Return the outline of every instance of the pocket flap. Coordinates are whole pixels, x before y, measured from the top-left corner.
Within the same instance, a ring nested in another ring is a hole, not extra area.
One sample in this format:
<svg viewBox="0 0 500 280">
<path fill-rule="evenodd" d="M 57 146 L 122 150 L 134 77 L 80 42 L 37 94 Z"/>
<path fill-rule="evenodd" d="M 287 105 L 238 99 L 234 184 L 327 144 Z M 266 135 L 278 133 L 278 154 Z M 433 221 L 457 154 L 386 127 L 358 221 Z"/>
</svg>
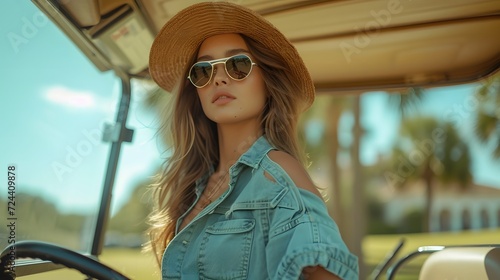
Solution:
<svg viewBox="0 0 500 280">
<path fill-rule="evenodd" d="M 213 234 L 227 234 L 240 233 L 247 232 L 253 229 L 255 225 L 255 219 L 235 219 L 233 220 L 229 220 L 217 222 L 211 226 L 207 227 L 206 232 Z"/>
</svg>

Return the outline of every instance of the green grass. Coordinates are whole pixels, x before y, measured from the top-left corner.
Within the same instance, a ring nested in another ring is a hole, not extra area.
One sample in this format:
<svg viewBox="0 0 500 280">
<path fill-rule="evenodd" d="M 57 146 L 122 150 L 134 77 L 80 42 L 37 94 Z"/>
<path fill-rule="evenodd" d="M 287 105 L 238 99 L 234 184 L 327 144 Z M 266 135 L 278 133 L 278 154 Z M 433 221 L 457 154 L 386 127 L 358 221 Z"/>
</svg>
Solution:
<svg viewBox="0 0 500 280">
<path fill-rule="evenodd" d="M 488 244 L 500 244 L 500 229 L 494 230 L 476 231 L 456 233 L 414 234 L 396 235 L 376 235 L 368 236 L 364 239 L 363 244 L 364 257 L 367 270 L 369 275 L 373 270 L 385 257 L 388 252 L 392 251 L 401 238 L 405 238 L 405 244 L 397 257 L 399 258 L 415 250 L 420 246 L 433 245 Z M 146 280 L 161 279 L 155 260 L 149 255 L 142 254 L 138 249 L 112 248 L 106 248 L 100 258 L 103 263 L 119 271 L 131 279 Z M 22 277 L 22 279 L 45 279 L 56 280 L 85 279 L 81 274 L 73 270 L 64 269 L 56 271 L 27 277 Z M 397 279 L 417 279 L 420 266 L 424 259 L 416 259 L 407 266 L 402 268 Z M 385 279 L 385 271 L 382 277 L 378 279 L 382 280 Z"/>
</svg>

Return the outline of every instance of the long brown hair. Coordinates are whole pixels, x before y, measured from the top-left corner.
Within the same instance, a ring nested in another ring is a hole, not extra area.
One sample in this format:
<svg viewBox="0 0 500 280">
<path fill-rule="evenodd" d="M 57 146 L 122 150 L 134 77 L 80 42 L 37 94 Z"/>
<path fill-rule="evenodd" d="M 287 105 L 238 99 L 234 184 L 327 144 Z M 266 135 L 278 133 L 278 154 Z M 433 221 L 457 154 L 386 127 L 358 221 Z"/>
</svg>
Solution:
<svg viewBox="0 0 500 280">
<path fill-rule="evenodd" d="M 216 124 L 207 118 L 203 111 L 194 86 L 186 81 L 177 91 L 171 106 L 162 117 L 163 122 L 159 132 L 166 137 L 166 141 L 172 146 L 171 156 L 165 161 L 163 171 L 158 177 L 157 183 L 153 187 L 155 208 L 149 217 L 150 227 L 148 231 L 150 241 L 145 248 L 153 251 L 159 265 L 165 248 L 174 236 L 177 220 L 189 207 L 193 202 L 195 197 L 194 190 L 196 181 L 219 163 L 219 151 Z M 279 150 L 289 153 L 303 163 L 305 158 L 303 153 L 299 149 L 297 137 L 297 126 L 298 116 L 301 110 L 302 95 L 298 81 L 290 79 L 289 71 L 280 55 L 270 50 L 260 43 L 241 34 L 258 66 L 262 71 L 262 77 L 265 83 L 268 97 L 266 105 L 262 113 L 262 130 L 268 141 Z M 193 54 L 193 63 L 197 54 Z M 187 74 L 188 68 L 186 68 L 184 78 Z"/>
</svg>

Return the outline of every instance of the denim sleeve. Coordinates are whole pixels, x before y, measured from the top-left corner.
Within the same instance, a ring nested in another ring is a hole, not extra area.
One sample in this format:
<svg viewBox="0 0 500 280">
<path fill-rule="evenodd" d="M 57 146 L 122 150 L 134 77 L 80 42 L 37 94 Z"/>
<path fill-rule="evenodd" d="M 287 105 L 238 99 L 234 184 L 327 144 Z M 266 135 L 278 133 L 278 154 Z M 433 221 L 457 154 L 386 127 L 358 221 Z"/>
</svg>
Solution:
<svg viewBox="0 0 500 280">
<path fill-rule="evenodd" d="M 325 205 L 321 199 L 308 191 L 299 190 L 302 207 L 298 210 L 278 206 L 270 218 L 270 225 L 269 238 L 266 250 L 270 279 L 279 280 L 288 279 L 293 280 L 302 279 L 302 271 L 305 267 L 319 265 L 343 279 L 358 279 L 358 261 L 356 256 L 350 253 L 341 237 L 336 224 L 329 216 Z"/>
</svg>

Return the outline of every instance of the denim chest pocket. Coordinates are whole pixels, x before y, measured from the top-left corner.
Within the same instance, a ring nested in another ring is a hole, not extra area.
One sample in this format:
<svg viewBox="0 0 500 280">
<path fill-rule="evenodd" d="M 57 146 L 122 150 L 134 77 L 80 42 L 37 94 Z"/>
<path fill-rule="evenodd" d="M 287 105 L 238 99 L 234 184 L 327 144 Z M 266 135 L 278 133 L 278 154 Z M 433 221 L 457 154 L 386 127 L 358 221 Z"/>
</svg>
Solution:
<svg viewBox="0 0 500 280">
<path fill-rule="evenodd" d="M 253 230 L 255 226 L 255 220 L 251 219 L 233 219 L 235 220 L 220 221 L 206 228 L 200 247 L 198 264 L 200 279 L 229 280 L 237 279 L 242 280 L 247 278 L 253 238 Z"/>
</svg>

